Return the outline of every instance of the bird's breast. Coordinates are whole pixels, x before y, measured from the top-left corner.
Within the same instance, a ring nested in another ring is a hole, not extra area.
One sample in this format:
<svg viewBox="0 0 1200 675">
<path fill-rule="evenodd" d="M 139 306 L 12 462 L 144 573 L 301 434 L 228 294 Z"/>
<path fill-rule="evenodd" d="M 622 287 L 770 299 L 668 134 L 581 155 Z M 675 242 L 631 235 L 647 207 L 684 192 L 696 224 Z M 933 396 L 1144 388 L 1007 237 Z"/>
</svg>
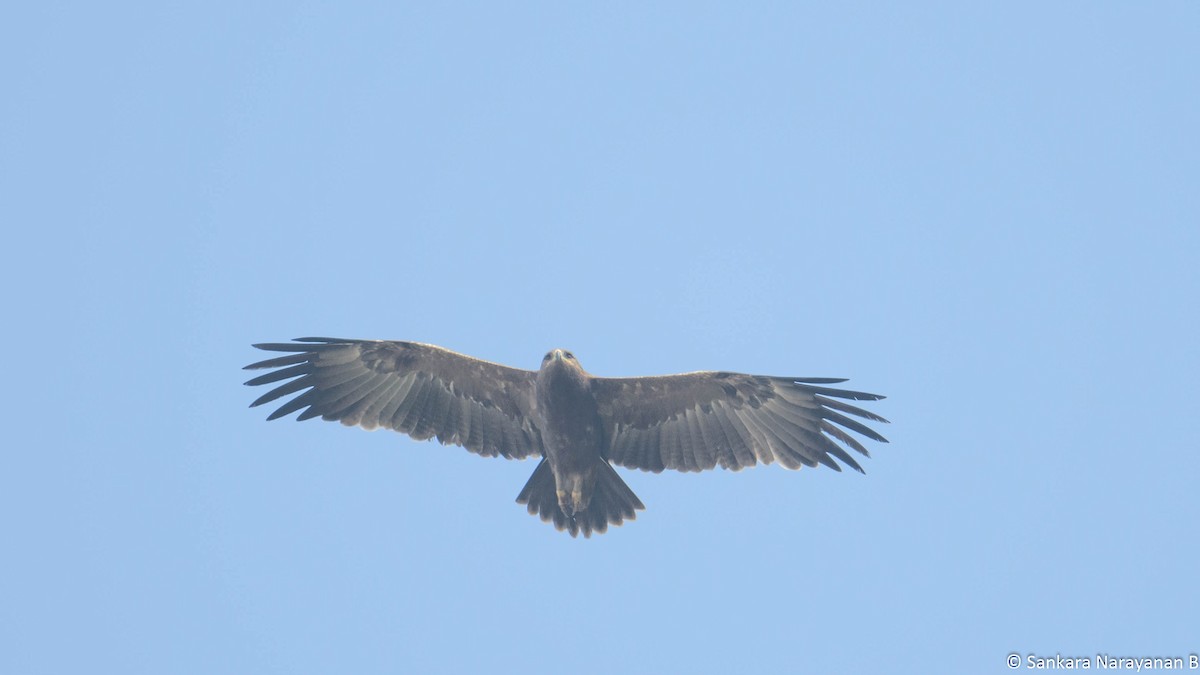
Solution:
<svg viewBox="0 0 1200 675">
<path fill-rule="evenodd" d="M 577 461 L 592 461 L 599 455 L 603 441 L 603 431 L 595 399 L 586 381 L 560 377 L 539 377 L 536 390 L 538 422 L 548 457 L 556 464 Z"/>
</svg>

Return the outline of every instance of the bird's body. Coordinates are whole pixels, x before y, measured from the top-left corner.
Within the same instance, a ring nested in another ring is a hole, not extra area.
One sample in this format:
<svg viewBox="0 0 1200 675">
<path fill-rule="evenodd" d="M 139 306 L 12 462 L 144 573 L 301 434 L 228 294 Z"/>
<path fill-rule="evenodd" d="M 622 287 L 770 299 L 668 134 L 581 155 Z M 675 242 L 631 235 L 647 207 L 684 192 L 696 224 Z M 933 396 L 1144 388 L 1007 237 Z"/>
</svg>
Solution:
<svg viewBox="0 0 1200 675">
<path fill-rule="evenodd" d="M 611 466 L 615 464 L 656 472 L 668 469 L 697 472 L 719 465 L 730 470 L 776 461 L 791 469 L 822 464 L 841 471 L 831 455 L 861 472 L 861 468 L 833 438 L 866 456 L 865 448 L 836 424 L 884 443 L 886 439 L 841 412 L 885 423 L 883 418 L 834 399 L 878 400 L 882 396 L 818 386 L 843 380 L 824 378 L 784 378 L 716 372 L 637 378 L 596 378 L 584 371 L 572 353 L 558 348 L 546 354 L 538 371 L 521 370 L 483 361 L 431 345 L 410 342 L 301 338 L 292 343 L 254 345 L 262 349 L 292 354 L 252 364 L 246 369 L 279 368 L 245 383 L 253 386 L 291 379 L 254 401 L 252 407 L 306 389 L 273 413 L 269 420 L 303 409 L 298 419 L 320 417 L 366 428 L 388 427 L 421 440 L 436 436 L 441 443 L 461 445 L 480 455 L 513 458 L 537 456 L 543 458 L 516 500 L 530 511 L 573 535 L 605 532 L 645 507 Z"/>
<path fill-rule="evenodd" d="M 535 416 L 540 430 L 546 460 L 555 479 L 559 506 L 566 515 L 571 516 L 587 509 L 595 483 L 597 466 L 601 461 L 603 435 L 600 416 L 585 375 L 568 352 L 557 349 L 547 355 L 535 381 Z"/>
</svg>

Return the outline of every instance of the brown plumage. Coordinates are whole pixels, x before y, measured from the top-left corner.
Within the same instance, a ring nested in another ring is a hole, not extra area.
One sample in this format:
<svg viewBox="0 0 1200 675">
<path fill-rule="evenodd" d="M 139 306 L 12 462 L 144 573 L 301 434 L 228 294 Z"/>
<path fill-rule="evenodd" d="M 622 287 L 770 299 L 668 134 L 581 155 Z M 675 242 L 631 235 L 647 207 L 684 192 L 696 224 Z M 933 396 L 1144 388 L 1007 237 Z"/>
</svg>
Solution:
<svg viewBox="0 0 1200 675">
<path fill-rule="evenodd" d="M 560 530 L 587 537 L 634 517 L 644 506 L 610 465 L 653 471 L 700 471 L 720 466 L 732 470 L 777 461 L 789 470 L 822 464 L 840 472 L 838 461 L 863 472 L 846 448 L 867 456 L 868 452 L 847 430 L 883 443 L 886 439 L 849 415 L 886 424 L 886 419 L 836 399 L 879 400 L 884 396 L 826 387 L 843 379 L 771 377 L 722 372 L 698 372 L 657 377 L 599 378 L 587 374 L 568 350 L 547 353 L 538 372 L 511 368 L 422 343 L 302 337 L 290 343 L 256 344 L 257 348 L 289 354 L 251 364 L 245 369 L 276 369 L 245 382 L 254 386 L 285 381 L 253 402 L 251 408 L 299 392 L 267 418 L 272 420 L 300 410 L 299 421 L 315 417 L 370 429 L 389 428 L 421 440 L 436 437 L 441 443 L 459 445 L 477 454 L 515 459 L 536 456 L 543 458 L 516 500 Z"/>
</svg>

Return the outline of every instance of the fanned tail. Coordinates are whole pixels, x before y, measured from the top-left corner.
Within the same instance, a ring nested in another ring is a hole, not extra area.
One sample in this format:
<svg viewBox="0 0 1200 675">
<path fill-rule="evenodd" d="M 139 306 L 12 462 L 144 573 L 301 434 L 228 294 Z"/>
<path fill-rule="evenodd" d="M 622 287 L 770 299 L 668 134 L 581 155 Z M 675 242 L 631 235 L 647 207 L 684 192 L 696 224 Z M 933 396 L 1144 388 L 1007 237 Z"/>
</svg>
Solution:
<svg viewBox="0 0 1200 675">
<path fill-rule="evenodd" d="M 635 512 L 646 508 L 606 460 L 599 459 L 594 490 L 587 509 L 572 516 L 566 515 L 559 506 L 554 476 L 547 459 L 542 459 L 517 498 L 517 503 L 527 505 L 528 513 L 539 516 L 544 522 L 552 522 L 557 530 L 569 532 L 573 538 L 581 533 L 588 538 L 593 532 L 600 534 L 605 533 L 609 525 L 619 526 L 627 519 L 632 521 L 636 517 Z"/>
</svg>

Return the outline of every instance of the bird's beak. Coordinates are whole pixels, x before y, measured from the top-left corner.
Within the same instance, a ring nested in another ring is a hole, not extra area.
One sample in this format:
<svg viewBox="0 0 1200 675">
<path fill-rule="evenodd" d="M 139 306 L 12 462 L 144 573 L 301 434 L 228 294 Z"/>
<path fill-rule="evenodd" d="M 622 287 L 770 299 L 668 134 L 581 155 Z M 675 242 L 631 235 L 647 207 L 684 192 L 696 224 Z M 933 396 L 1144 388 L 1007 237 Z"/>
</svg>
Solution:
<svg viewBox="0 0 1200 675">
<path fill-rule="evenodd" d="M 556 349 L 552 351 L 553 356 L 553 360 L 558 361 L 563 360 L 563 351 L 560 349 Z"/>
</svg>

